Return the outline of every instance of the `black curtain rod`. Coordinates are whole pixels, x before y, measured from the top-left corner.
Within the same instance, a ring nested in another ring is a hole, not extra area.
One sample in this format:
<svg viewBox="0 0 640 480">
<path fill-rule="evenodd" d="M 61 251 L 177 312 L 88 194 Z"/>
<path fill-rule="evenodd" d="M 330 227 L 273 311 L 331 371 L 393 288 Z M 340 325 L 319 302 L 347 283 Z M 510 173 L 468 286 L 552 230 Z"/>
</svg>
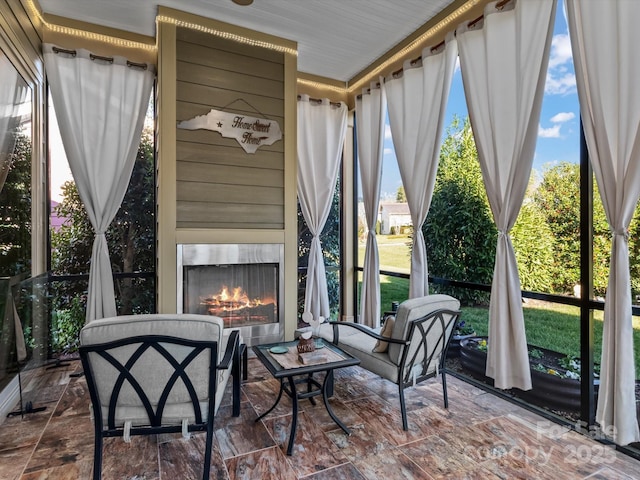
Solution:
<svg viewBox="0 0 640 480">
<path fill-rule="evenodd" d="M 318 103 L 322 103 L 323 101 L 322 99 L 316 98 L 311 98 L 310 96 L 309 101 L 311 102 Z M 329 105 L 338 107 L 342 105 L 342 103 L 340 102 L 329 102 Z M 301 95 L 298 95 L 296 99 L 301 100 Z"/>
<path fill-rule="evenodd" d="M 53 46 L 52 49 L 54 53 L 59 54 L 66 54 L 75 57 L 77 54 L 76 50 L 65 49 Z M 95 61 L 96 60 L 105 61 L 103 62 L 113 63 L 114 59 L 113 57 L 101 56 L 93 54 L 90 54 L 90 59 Z M 148 67 L 146 63 L 140 63 L 134 62 L 127 60 L 126 65 L 133 68 L 140 68 L 146 70 Z"/>
<path fill-rule="evenodd" d="M 484 15 L 481 15 L 475 19 L 468 22 L 467 27 L 470 28 L 472 27 L 484 18 Z M 502 10 L 506 4 L 513 0 L 502 0 L 495 5 L 496 10 Z M 445 44 L 445 39 L 439 43 L 433 46 L 430 50 L 432 54 Z M 422 56 L 420 56 L 410 61 L 410 65 L 412 66 L 416 64 L 422 60 Z M 395 78 L 401 74 L 404 69 L 402 68 L 391 73 L 391 76 Z"/>
</svg>

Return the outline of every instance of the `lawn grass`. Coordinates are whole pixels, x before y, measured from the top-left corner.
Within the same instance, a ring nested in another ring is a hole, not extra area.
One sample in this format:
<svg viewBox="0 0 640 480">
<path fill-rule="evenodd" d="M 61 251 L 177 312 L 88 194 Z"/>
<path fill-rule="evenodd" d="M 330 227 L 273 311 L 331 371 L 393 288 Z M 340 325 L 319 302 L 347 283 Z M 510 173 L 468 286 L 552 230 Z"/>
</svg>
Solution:
<svg viewBox="0 0 640 480">
<path fill-rule="evenodd" d="M 377 239 L 380 262 L 380 269 L 404 273 L 410 273 L 410 247 L 411 239 L 406 235 L 379 235 L 375 238 Z M 360 242 L 358 253 L 358 263 L 361 267 L 364 263 L 365 251 L 365 244 Z"/>
<path fill-rule="evenodd" d="M 580 356 L 580 310 L 576 307 L 553 303 L 527 300 L 523 306 L 526 336 L 529 344 L 557 351 L 569 355 Z M 410 262 L 408 242 L 411 240 L 406 236 L 399 235 L 391 236 L 379 235 L 378 239 L 381 269 L 401 272 L 405 269 L 409 270 Z M 409 279 L 381 275 L 381 313 L 391 310 L 391 302 L 402 302 L 408 298 Z M 488 307 L 463 307 L 461 318 L 472 325 L 478 335 L 488 335 Z M 601 355 L 603 320 L 603 311 L 594 311 L 594 360 L 599 363 Z M 640 379 L 640 317 L 633 317 L 633 328 L 636 379 Z M 364 260 L 364 245 L 362 245 L 359 259 Z"/>
</svg>

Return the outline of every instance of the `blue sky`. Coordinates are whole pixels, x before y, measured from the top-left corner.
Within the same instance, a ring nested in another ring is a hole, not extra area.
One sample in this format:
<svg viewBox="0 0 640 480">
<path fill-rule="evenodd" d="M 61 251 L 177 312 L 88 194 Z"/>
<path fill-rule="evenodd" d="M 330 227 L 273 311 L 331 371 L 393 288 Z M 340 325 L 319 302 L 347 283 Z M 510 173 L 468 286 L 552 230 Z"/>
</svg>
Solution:
<svg viewBox="0 0 640 480">
<path fill-rule="evenodd" d="M 575 163 L 579 162 L 579 110 L 576 84 L 567 25 L 563 10 L 559 5 L 555 23 L 544 95 L 533 167 L 536 175 L 540 177 L 545 167 L 564 161 Z M 394 199 L 401 181 L 391 138 L 390 128 L 387 123 L 385 135 L 385 149 L 381 190 L 381 198 Z M 461 118 L 466 118 L 468 114 L 463 89 L 459 63 L 454 73 L 444 126 L 445 133 L 455 114 Z"/>
</svg>

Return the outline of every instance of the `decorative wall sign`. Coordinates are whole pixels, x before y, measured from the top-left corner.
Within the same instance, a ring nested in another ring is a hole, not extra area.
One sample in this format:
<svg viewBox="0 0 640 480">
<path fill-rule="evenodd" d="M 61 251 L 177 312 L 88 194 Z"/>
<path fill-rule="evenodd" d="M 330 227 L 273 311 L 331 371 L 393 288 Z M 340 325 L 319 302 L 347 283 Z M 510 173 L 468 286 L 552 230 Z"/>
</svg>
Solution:
<svg viewBox="0 0 640 480">
<path fill-rule="evenodd" d="M 242 147 L 248 153 L 255 153 L 260 146 L 267 145 L 271 145 L 282 138 L 282 134 L 278 123 L 275 121 L 212 109 L 205 115 L 200 115 L 188 120 L 182 121 L 178 123 L 177 127 L 190 130 L 205 129 L 219 132 L 223 137 L 230 138 L 235 138 Z"/>
</svg>

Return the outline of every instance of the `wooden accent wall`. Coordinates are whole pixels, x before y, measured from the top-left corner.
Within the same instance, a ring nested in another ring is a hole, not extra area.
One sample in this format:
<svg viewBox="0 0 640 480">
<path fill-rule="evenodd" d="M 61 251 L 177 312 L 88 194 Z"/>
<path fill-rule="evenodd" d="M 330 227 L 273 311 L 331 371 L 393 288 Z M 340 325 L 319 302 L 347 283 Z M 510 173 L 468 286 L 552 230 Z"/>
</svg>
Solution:
<svg viewBox="0 0 640 480">
<path fill-rule="evenodd" d="M 284 229 L 284 138 L 269 146 L 261 146 L 254 154 L 246 153 L 235 139 L 223 137 L 216 131 L 176 129 L 176 228 L 234 229 Z M 206 114 L 213 109 L 276 121 L 284 133 L 284 54 L 275 51 L 250 46 L 186 28 L 178 28 L 176 34 L 176 118 L 178 122 Z"/>
</svg>

